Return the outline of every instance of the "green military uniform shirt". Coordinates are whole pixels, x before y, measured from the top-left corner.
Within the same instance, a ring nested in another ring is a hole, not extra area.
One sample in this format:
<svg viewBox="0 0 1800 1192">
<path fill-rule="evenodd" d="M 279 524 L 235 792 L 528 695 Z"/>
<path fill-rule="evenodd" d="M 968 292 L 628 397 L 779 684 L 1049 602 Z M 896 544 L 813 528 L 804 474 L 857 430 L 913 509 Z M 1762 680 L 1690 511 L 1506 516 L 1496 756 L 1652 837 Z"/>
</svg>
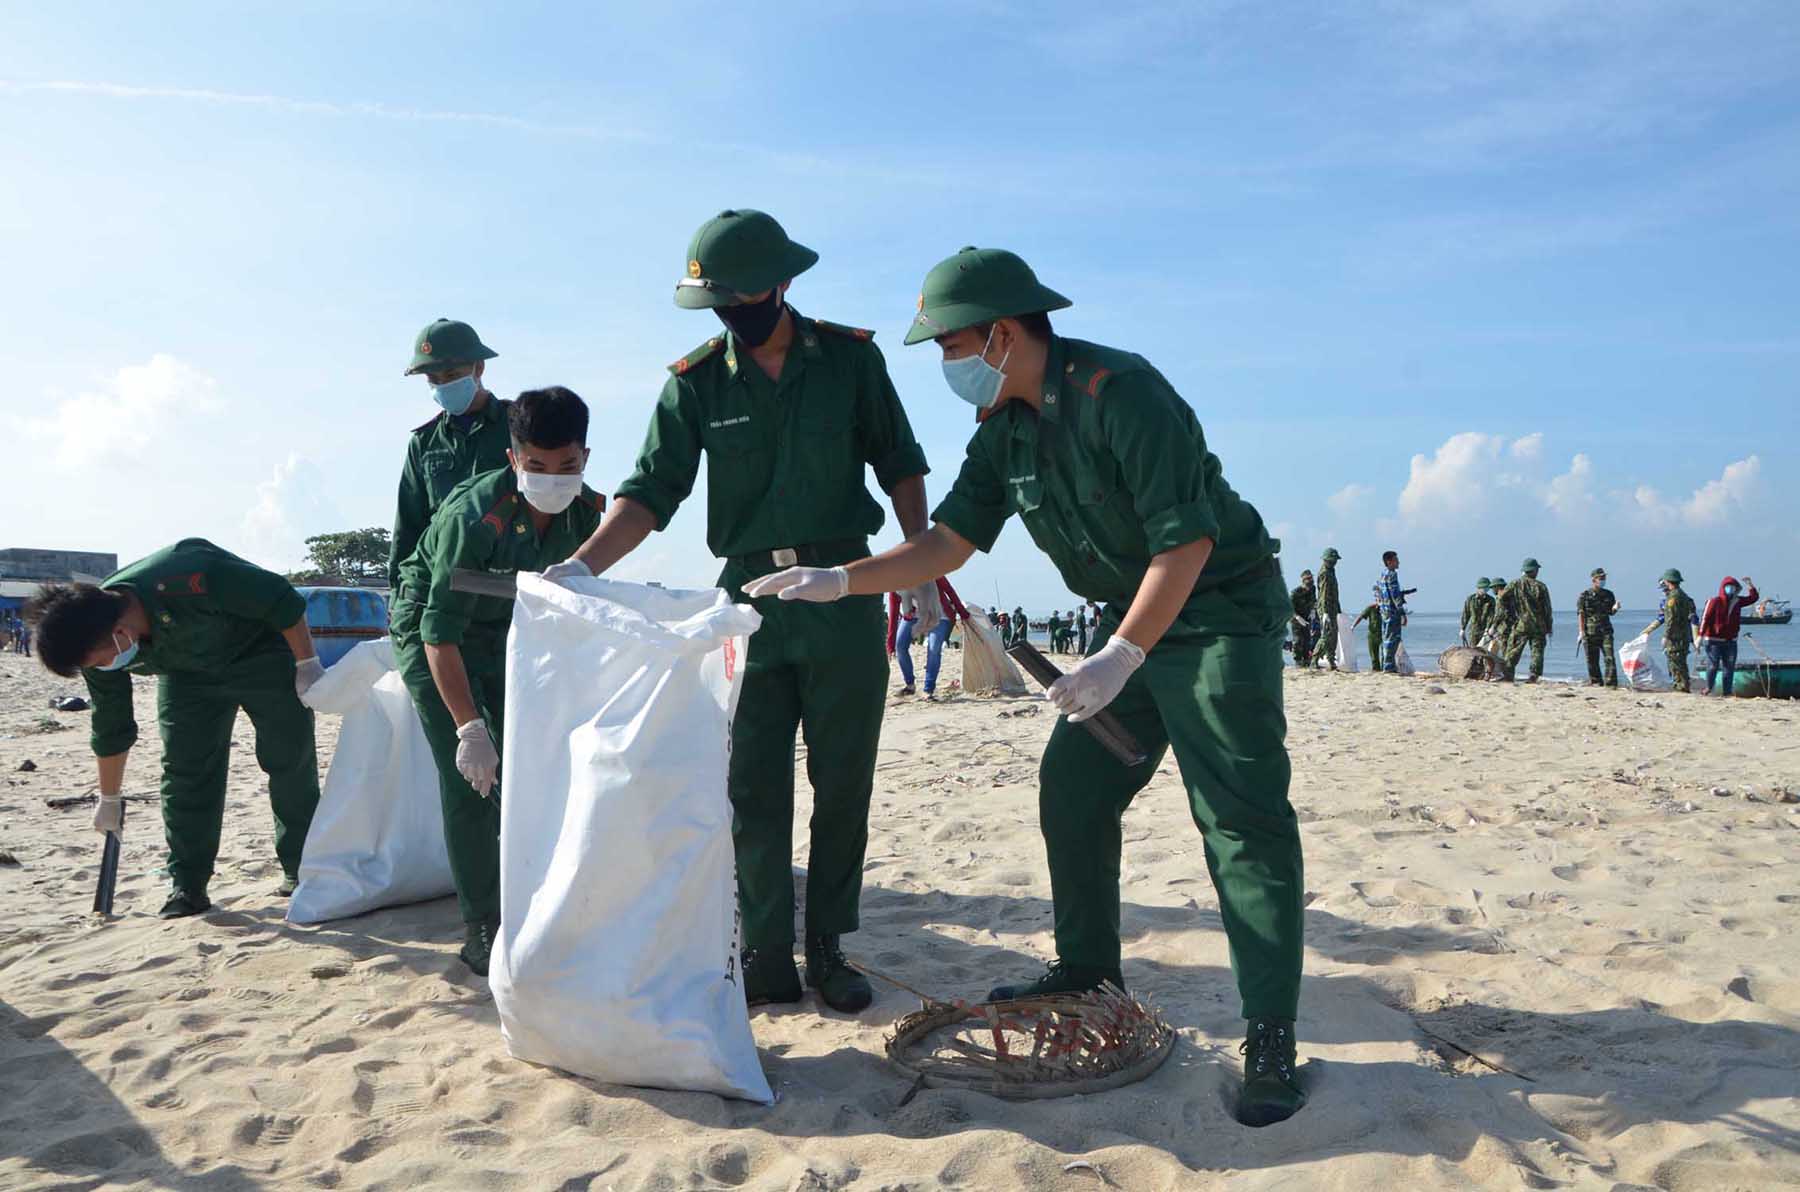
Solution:
<svg viewBox="0 0 1800 1192">
<path fill-rule="evenodd" d="M 502 645 L 511 622 L 513 600 L 452 591 L 452 573 L 459 569 L 511 574 L 521 570 L 536 571 L 570 556 L 599 524 L 605 500 L 585 485 L 574 503 L 553 518 L 541 539 L 536 532 L 527 503 L 519 493 L 514 469 L 506 466 L 485 472 L 457 486 L 442 503 L 412 554 L 402 564 L 393 621 L 397 638 L 417 635 L 425 644 L 461 644 L 474 637 L 493 650 Z"/>
<path fill-rule="evenodd" d="M 1684 651 L 1691 645 L 1696 606 L 1691 597 L 1681 588 L 1677 587 L 1669 591 L 1661 610 L 1664 621 L 1664 636 L 1665 650 L 1678 649 Z"/>
<path fill-rule="evenodd" d="M 1515 632 L 1524 637 L 1534 637 L 1548 634 L 1553 628 L 1553 614 L 1550 595 L 1547 586 L 1542 581 L 1530 576 L 1522 576 L 1508 586 L 1508 593 L 1518 593 L 1517 615 L 1514 625 Z"/>
<path fill-rule="evenodd" d="M 92 697 L 91 743 L 96 756 L 109 757 L 125 752 L 138 740 L 129 675 L 191 675 L 214 679 L 243 658 L 270 651 L 291 652 L 279 633 L 305 618 L 306 601 L 284 577 L 256 566 L 201 538 L 182 540 L 120 570 L 100 585 L 103 589 L 132 592 L 143 605 L 151 627 L 131 665 L 118 671 L 85 670 L 83 674 Z"/>
<path fill-rule="evenodd" d="M 1605 587 L 1596 588 L 1590 587 L 1582 592 L 1578 599 L 1578 611 L 1583 618 L 1584 632 L 1587 637 L 1596 639 L 1612 632 L 1611 615 L 1618 602 L 1615 595 Z"/>
<path fill-rule="evenodd" d="M 1316 604 L 1316 590 L 1309 589 L 1304 585 L 1299 585 L 1290 591 L 1290 600 L 1295 618 L 1303 622 L 1310 622 L 1314 615 Z"/>
<path fill-rule="evenodd" d="M 411 433 L 399 488 L 388 570 L 390 589 L 398 591 L 400 566 L 410 557 L 429 524 L 433 513 L 456 486 L 483 472 L 508 465 L 506 453 L 511 444 L 508 417 L 511 403 L 490 395 L 480 410 L 459 416 L 441 413 Z"/>
<path fill-rule="evenodd" d="M 1127 604 L 1134 598 L 1153 556 L 1204 538 L 1214 539 L 1214 550 L 1174 629 L 1231 629 L 1214 623 L 1220 609 L 1197 616 L 1203 596 L 1235 577 L 1272 576 L 1279 543 L 1268 535 L 1258 512 L 1224 481 L 1220 461 L 1208 450 L 1195 412 L 1143 357 L 1079 340 L 1053 336 L 1048 353 L 1041 412 L 1009 400 L 982 419 L 953 488 L 932 517 L 984 551 L 991 550 L 1007 518 L 1017 512 L 1036 543 L 1054 562 L 1069 590 L 1086 599 Z M 1246 610 L 1243 615 L 1260 633 L 1264 614 Z"/>
<path fill-rule="evenodd" d="M 730 333 L 712 339 L 671 366 L 634 471 L 617 492 L 649 508 L 662 530 L 693 488 L 703 451 L 708 463 L 708 546 L 716 557 L 727 558 L 817 543 L 865 538 L 881 529 L 885 515 L 865 486 L 863 465 L 872 466 L 881 489 L 889 493 L 899 481 L 929 472 L 871 333 L 806 318 L 790 308 L 795 333 L 778 382 L 771 380 Z"/>
<path fill-rule="evenodd" d="M 1478 590 L 1465 599 L 1460 624 L 1470 645 L 1478 645 L 1494 612 L 1494 602 L 1487 592 Z"/>
</svg>

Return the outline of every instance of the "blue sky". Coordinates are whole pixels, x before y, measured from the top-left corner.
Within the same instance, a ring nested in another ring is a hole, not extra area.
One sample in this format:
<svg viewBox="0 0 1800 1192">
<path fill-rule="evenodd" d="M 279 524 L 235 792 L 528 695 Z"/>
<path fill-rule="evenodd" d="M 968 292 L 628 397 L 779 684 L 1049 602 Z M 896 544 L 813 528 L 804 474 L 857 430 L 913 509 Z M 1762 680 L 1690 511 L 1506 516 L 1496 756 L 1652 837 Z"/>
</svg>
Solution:
<svg viewBox="0 0 1800 1192">
<path fill-rule="evenodd" d="M 1015 248 L 1074 301 L 1058 330 L 1146 354 L 1194 404 L 1230 480 L 1279 529 L 1289 578 L 1336 544 L 1349 590 L 1372 580 L 1382 546 L 1400 548 L 1419 608 L 1454 608 L 1474 580 L 1536 554 L 1563 606 L 1599 562 L 1637 605 L 1669 564 L 1707 591 L 1727 569 L 1797 596 L 1800 318 L 1800 8 L 1788 3 L 1622 5 L 1523 0 L 1357 4 L 850 4 L 783 13 L 749 5 L 164 4 L 9 5 L 1 39 L 0 327 L 16 463 L 3 545 L 114 549 L 128 558 L 196 533 L 275 566 L 296 562 L 304 534 L 389 521 L 406 431 L 432 413 L 423 382 L 400 376 L 415 329 L 439 314 L 469 319 L 499 352 L 488 379 L 503 394 L 554 381 L 575 387 L 596 410 L 591 482 L 607 490 L 627 473 L 666 365 L 713 332 L 714 319 L 670 302 L 694 226 L 728 205 L 766 208 L 823 258 L 790 295 L 806 313 L 874 328 L 931 462 L 934 499 L 951 482 L 973 423 L 939 378 L 934 349 L 899 346 L 928 266 L 967 242 Z M 958 580 L 966 597 L 1047 608 L 1074 602 L 1017 526 Z M 714 577 L 698 495 L 619 574 L 701 585 Z"/>
</svg>

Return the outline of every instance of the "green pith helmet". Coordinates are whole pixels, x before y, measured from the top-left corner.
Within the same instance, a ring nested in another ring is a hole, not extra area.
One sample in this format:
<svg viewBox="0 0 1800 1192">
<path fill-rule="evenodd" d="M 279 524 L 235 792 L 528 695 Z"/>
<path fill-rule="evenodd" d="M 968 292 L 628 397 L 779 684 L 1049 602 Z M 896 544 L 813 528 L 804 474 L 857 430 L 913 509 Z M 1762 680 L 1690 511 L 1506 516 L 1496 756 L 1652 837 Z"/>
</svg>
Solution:
<svg viewBox="0 0 1800 1192">
<path fill-rule="evenodd" d="M 1491 585 L 1493 589 L 1504 589 L 1507 585 L 1507 580 L 1502 576 L 1493 577 Z"/>
<path fill-rule="evenodd" d="M 1602 579 L 1606 578 L 1606 573 L 1604 568 L 1597 567 L 1591 571 L 1590 578 L 1597 578 Z"/>
<path fill-rule="evenodd" d="M 403 375 L 435 372 L 496 357 L 497 353 L 484 344 L 470 325 L 462 321 L 440 318 L 427 325 L 414 339 L 411 363 Z"/>
<path fill-rule="evenodd" d="M 1491 579 L 1487 577 L 1480 577 L 1476 586 L 1478 590 L 1486 591 L 1491 589 L 1493 585 Z"/>
<path fill-rule="evenodd" d="M 688 247 L 684 278 L 676 283 L 675 304 L 686 309 L 708 309 L 736 304 L 746 296 L 759 294 L 794 278 L 817 262 L 818 253 L 790 239 L 780 224 L 766 213 L 748 209 L 725 210 L 699 227 Z"/>
<path fill-rule="evenodd" d="M 1521 562 L 1521 570 L 1526 573 L 1534 572 L 1540 569 L 1540 564 L 1535 558 L 1527 557 Z"/>
<path fill-rule="evenodd" d="M 1665 570 L 1662 574 L 1661 579 L 1675 584 L 1679 584 L 1683 582 L 1683 578 L 1678 569 L 1672 568 Z"/>
<path fill-rule="evenodd" d="M 1337 562 L 1341 557 L 1340 553 L 1334 548 L 1327 548 L 1321 559 L 1326 562 Z"/>
<path fill-rule="evenodd" d="M 909 346 L 996 319 L 1071 307 L 1071 300 L 1041 284 L 1030 266 L 1016 254 L 1002 249 L 983 249 L 969 246 L 934 266 L 925 278 L 918 301 L 917 314 L 903 342 Z"/>
</svg>

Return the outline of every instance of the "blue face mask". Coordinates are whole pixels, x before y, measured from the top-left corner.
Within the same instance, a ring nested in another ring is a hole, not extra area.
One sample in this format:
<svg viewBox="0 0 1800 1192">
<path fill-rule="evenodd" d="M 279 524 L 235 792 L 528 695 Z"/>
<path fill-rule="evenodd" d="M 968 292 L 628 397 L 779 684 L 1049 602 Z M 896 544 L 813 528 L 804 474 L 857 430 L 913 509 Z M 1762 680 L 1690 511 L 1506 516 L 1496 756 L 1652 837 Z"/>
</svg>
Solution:
<svg viewBox="0 0 1800 1192">
<path fill-rule="evenodd" d="M 445 411 L 453 416 L 461 415 L 467 412 L 478 392 L 479 386 L 476 377 L 472 374 L 444 384 L 431 386 L 433 398 Z"/>
<path fill-rule="evenodd" d="M 139 641 L 131 640 L 125 647 L 118 647 L 118 633 L 115 629 L 112 636 L 113 643 L 118 650 L 117 656 L 109 663 L 94 669 L 108 672 L 117 671 L 129 666 L 136 656 L 139 650 Z"/>
<path fill-rule="evenodd" d="M 1724 586 L 1724 593 L 1729 597 L 1735 597 L 1738 593 L 1739 589 L 1737 585 L 1733 584 L 1728 584 Z"/>
<path fill-rule="evenodd" d="M 985 361 L 985 354 L 991 344 L 993 332 L 991 328 L 981 353 L 942 362 L 942 369 L 947 383 L 952 392 L 978 409 L 989 409 L 997 401 L 1005 380 L 1004 367 L 1010 356 L 1010 351 L 997 367 Z"/>
</svg>

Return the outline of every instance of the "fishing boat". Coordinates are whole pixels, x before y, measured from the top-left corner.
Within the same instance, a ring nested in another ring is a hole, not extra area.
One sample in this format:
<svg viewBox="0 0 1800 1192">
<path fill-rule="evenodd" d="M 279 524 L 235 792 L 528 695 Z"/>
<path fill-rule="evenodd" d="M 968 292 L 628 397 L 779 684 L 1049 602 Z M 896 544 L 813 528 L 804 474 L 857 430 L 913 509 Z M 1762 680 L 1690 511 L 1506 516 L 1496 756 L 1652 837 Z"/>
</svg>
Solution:
<svg viewBox="0 0 1800 1192">
<path fill-rule="evenodd" d="M 1739 697 L 1787 699 L 1800 698 L 1800 661 L 1759 661 L 1746 664 L 1741 662 L 1734 675 L 1731 694 Z"/>
<path fill-rule="evenodd" d="M 1794 616 L 1790 601 L 1775 599 L 1768 599 L 1742 611 L 1740 618 L 1741 623 L 1746 625 L 1789 624 Z"/>
</svg>

